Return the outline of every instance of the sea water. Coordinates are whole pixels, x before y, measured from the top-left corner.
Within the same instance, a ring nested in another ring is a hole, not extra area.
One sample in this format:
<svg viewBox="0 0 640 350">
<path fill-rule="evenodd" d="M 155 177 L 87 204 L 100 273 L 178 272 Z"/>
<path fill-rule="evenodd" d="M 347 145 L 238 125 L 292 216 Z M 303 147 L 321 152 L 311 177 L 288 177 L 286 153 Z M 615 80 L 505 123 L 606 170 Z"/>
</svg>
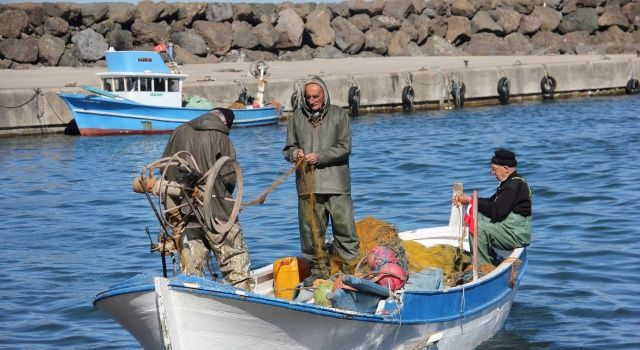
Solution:
<svg viewBox="0 0 640 350">
<path fill-rule="evenodd" d="M 372 215 L 404 230 L 444 225 L 448 222 L 452 184 L 461 181 L 467 191 L 478 190 L 481 197 L 492 195 L 498 182 L 490 173 L 490 158 L 496 148 L 507 147 L 517 152 L 519 172 L 527 179 L 533 192 L 533 241 L 528 251 L 529 266 L 503 330 L 480 348 L 487 349 L 640 349 L 640 331 L 640 243 L 640 97 L 626 96 L 405 114 L 367 115 L 352 119 L 353 149 L 350 161 L 356 219 Z M 150 253 L 146 226 L 156 235 L 158 225 L 144 195 L 132 193 L 131 182 L 144 165 L 160 157 L 168 135 L 93 137 L 52 136 L 0 139 L 0 247 L 2 251 L 0 281 L 0 349 L 127 349 L 139 347 L 134 338 L 91 304 L 95 294 L 138 273 L 161 274 L 159 255 Z M 299 254 L 295 184 L 292 177 L 270 194 L 265 204 L 244 209 L 240 216 L 254 267 L 270 264 L 277 258 Z M 285 140 L 286 122 L 276 126 L 232 129 L 232 136 L 244 174 L 246 201 L 253 199 L 289 169 L 281 151 Z"/>
</svg>

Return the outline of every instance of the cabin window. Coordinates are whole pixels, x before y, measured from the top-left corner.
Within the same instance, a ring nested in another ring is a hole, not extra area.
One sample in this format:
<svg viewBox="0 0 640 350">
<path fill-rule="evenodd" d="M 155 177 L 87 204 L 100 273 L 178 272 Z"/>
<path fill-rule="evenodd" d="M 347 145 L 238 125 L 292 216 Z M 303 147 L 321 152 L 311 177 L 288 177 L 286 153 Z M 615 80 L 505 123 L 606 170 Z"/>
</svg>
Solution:
<svg viewBox="0 0 640 350">
<path fill-rule="evenodd" d="M 124 78 L 114 78 L 115 90 L 113 91 L 117 92 L 121 92 L 125 91 L 125 85 Z"/>
<path fill-rule="evenodd" d="M 126 79 L 127 83 L 127 91 L 139 91 L 138 82 L 138 78 L 136 77 L 130 77 Z"/>
<path fill-rule="evenodd" d="M 171 92 L 179 92 L 179 80 L 177 79 L 168 79 L 168 91 Z"/>
<path fill-rule="evenodd" d="M 152 91 L 152 78 L 140 78 L 140 91 Z"/>
<path fill-rule="evenodd" d="M 159 92 L 165 92 L 166 90 L 166 79 L 164 78 L 154 78 L 154 91 Z"/>
<path fill-rule="evenodd" d="M 112 78 L 106 78 L 102 79 L 103 86 L 103 90 L 111 92 L 113 91 L 112 86 Z"/>
</svg>

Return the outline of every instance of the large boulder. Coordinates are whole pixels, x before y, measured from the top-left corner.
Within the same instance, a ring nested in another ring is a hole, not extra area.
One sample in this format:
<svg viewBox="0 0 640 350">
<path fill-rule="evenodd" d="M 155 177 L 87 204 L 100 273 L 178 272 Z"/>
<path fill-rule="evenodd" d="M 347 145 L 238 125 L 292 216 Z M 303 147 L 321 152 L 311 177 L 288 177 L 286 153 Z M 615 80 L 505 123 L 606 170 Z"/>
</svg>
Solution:
<svg viewBox="0 0 640 350">
<path fill-rule="evenodd" d="M 431 27 L 432 35 L 435 35 L 440 37 L 443 38 L 445 37 L 448 29 L 448 18 L 450 17 L 439 16 L 432 19 L 431 20 Z"/>
<path fill-rule="evenodd" d="M 28 17 L 30 26 L 34 28 L 41 26 L 44 22 L 47 16 L 45 9 L 44 4 L 40 3 L 19 3 L 17 4 L 10 5 L 12 9 L 24 11 Z"/>
<path fill-rule="evenodd" d="M 283 61 L 298 61 L 309 60 L 313 59 L 314 49 L 304 44 L 303 47 L 297 50 L 292 51 L 288 51 L 284 50 L 279 52 L 279 59 Z"/>
<path fill-rule="evenodd" d="M 331 2 L 326 4 L 333 14 L 333 17 L 342 17 L 347 18 L 350 16 L 350 12 L 349 8 L 346 3 Z"/>
<path fill-rule="evenodd" d="M 364 32 L 370 29 L 371 27 L 371 19 L 369 15 L 362 13 L 364 14 L 357 14 L 348 18 L 349 21 L 361 31 Z"/>
<path fill-rule="evenodd" d="M 133 41 L 134 43 L 132 31 L 126 30 L 121 29 L 123 28 L 116 27 L 114 30 L 108 33 L 106 38 L 109 46 L 114 48 L 115 50 L 122 51 L 132 50 L 134 46 Z"/>
<path fill-rule="evenodd" d="M 593 32 L 599 28 L 598 17 L 595 9 L 591 8 L 578 8 L 575 12 L 568 14 L 564 16 L 557 30 L 562 34 L 577 31 L 585 31 L 589 33 Z"/>
<path fill-rule="evenodd" d="M 254 27 L 253 31 L 259 42 L 262 47 L 268 50 L 274 49 L 279 37 L 279 33 L 275 29 L 273 25 L 268 23 L 260 23 Z"/>
<path fill-rule="evenodd" d="M 258 4 L 253 4 L 253 12 L 254 16 L 259 23 L 273 24 L 277 21 L 278 17 L 277 10 L 277 5 L 270 3 L 260 3 Z"/>
<path fill-rule="evenodd" d="M 211 2 L 207 4 L 206 13 L 206 17 L 207 21 L 214 22 L 221 22 L 225 21 L 232 20 L 234 15 L 233 10 L 232 4 L 228 3 L 215 2 Z"/>
<path fill-rule="evenodd" d="M 465 17 L 469 19 L 473 17 L 477 10 L 475 6 L 466 0 L 454 0 L 451 5 L 451 16 L 458 16 Z"/>
<path fill-rule="evenodd" d="M 431 26 L 431 21 L 428 17 L 420 15 L 411 14 L 402 24 L 399 30 L 405 32 L 410 36 L 412 41 L 416 42 L 418 45 L 422 45 L 426 40 L 430 34 Z"/>
<path fill-rule="evenodd" d="M 335 32 L 330 24 L 331 18 L 330 10 L 325 7 L 320 7 L 308 14 L 305 26 L 306 30 L 310 37 L 313 44 L 317 46 L 333 45 L 335 41 Z"/>
<path fill-rule="evenodd" d="M 233 31 L 229 22 L 220 22 L 214 23 L 206 21 L 196 21 L 193 25 L 193 29 L 202 36 L 211 52 L 218 56 L 224 55 L 230 50 L 233 40 Z"/>
<path fill-rule="evenodd" d="M 540 30 L 549 31 L 555 31 L 559 25 L 563 17 L 562 13 L 549 7 L 543 6 L 536 6 L 534 10 L 531 15 L 532 16 L 539 18 L 542 22 Z"/>
<path fill-rule="evenodd" d="M 27 15 L 24 11 L 20 10 L 7 10 L 7 11 L 0 13 L 0 36 L 7 38 L 18 38 L 23 31 L 28 27 L 29 23 L 29 19 Z"/>
<path fill-rule="evenodd" d="M 149 22 L 166 21 L 171 21 L 176 15 L 179 9 L 173 4 L 162 1 L 157 3 L 148 0 L 144 0 L 137 3 L 136 22 L 141 21 Z"/>
<path fill-rule="evenodd" d="M 604 12 L 598 19 L 598 23 L 601 29 L 606 29 L 613 26 L 617 26 L 621 28 L 626 30 L 630 24 L 628 19 L 623 13 L 619 6 L 606 6 Z"/>
<path fill-rule="evenodd" d="M 102 21 L 106 19 L 109 13 L 109 8 L 107 4 L 101 3 L 90 3 L 86 4 L 81 4 L 80 9 L 81 10 L 82 22 L 84 26 L 89 27 L 94 24 Z"/>
<path fill-rule="evenodd" d="M 60 59 L 66 48 L 64 40 L 49 34 L 45 34 L 39 38 L 37 43 L 38 47 L 38 54 L 40 61 L 49 66 L 57 66 Z"/>
<path fill-rule="evenodd" d="M 129 3 L 117 2 L 119 3 L 108 3 L 109 12 L 108 17 L 109 20 L 119 24 L 128 26 L 134 22 L 136 11 L 136 5 Z"/>
<path fill-rule="evenodd" d="M 343 58 L 347 56 L 341 51 L 337 48 L 333 46 L 325 46 L 317 48 L 314 52 L 313 55 L 314 58 L 325 59 L 332 59 Z"/>
<path fill-rule="evenodd" d="M 74 46 L 66 49 L 59 61 L 58 66 L 71 67 L 82 67 L 87 66 L 81 58 L 80 53 L 77 47 Z"/>
<path fill-rule="evenodd" d="M 267 51 L 260 51 L 254 50 L 242 49 L 240 50 L 241 54 L 245 56 L 245 61 L 255 62 L 256 61 L 273 61 L 277 60 L 278 56 L 271 52 Z"/>
<path fill-rule="evenodd" d="M 466 17 L 458 16 L 453 16 L 448 19 L 447 31 L 445 37 L 448 41 L 455 45 L 459 45 L 466 42 L 470 39 L 472 33 L 470 20 Z"/>
<path fill-rule="evenodd" d="M 36 37 L 30 37 L 25 39 L 18 39 L 12 38 L 6 39 L 0 42 L 0 56 L 18 63 L 35 63 L 38 59 L 38 43 Z"/>
<path fill-rule="evenodd" d="M 50 17 L 45 20 L 44 26 L 44 33 L 59 37 L 64 36 L 69 31 L 69 26 L 67 22 L 61 18 L 57 17 Z"/>
<path fill-rule="evenodd" d="M 76 3 L 60 2 L 55 3 L 51 2 L 52 3 L 46 2 L 44 5 L 46 15 L 52 17 L 59 17 L 63 19 L 72 25 L 80 24 L 80 17 L 81 19 L 80 10 L 80 5 Z"/>
<path fill-rule="evenodd" d="M 487 11 L 478 11 L 474 16 L 471 22 L 471 28 L 473 32 L 488 32 L 493 33 L 497 35 L 501 35 L 503 33 L 503 29 L 494 21 Z"/>
<path fill-rule="evenodd" d="M 549 31 L 543 31 L 538 32 L 530 38 L 535 50 L 534 54 L 558 54 L 562 53 L 561 49 L 563 45 L 563 40 L 562 36 L 556 33 Z"/>
<path fill-rule="evenodd" d="M 522 14 L 512 9 L 501 8 L 491 13 L 496 14 L 492 17 L 498 25 L 502 27 L 504 33 L 507 34 L 514 32 L 518 29 L 522 15 Z"/>
<path fill-rule="evenodd" d="M 591 42 L 596 45 L 608 45 L 612 44 L 616 45 L 629 43 L 634 41 L 633 40 L 632 34 L 624 31 L 617 26 L 610 26 L 606 31 L 602 32 L 598 32 L 592 37 Z"/>
<path fill-rule="evenodd" d="M 575 31 L 563 35 L 563 45 L 561 49 L 563 53 L 571 54 L 575 54 L 577 52 L 576 49 L 579 45 L 591 45 L 591 39 L 589 31 Z"/>
<path fill-rule="evenodd" d="M 622 13 L 626 16 L 630 23 L 636 26 L 636 29 L 640 29 L 640 3 L 628 3 L 624 5 L 623 5 L 621 9 Z M 640 32 L 639 30 L 635 30 L 636 33 Z"/>
<path fill-rule="evenodd" d="M 413 5 L 412 0 L 394 0 L 392 1 L 388 1 L 385 5 L 382 14 L 385 16 L 402 20 L 408 17 L 409 14 L 413 13 Z"/>
<path fill-rule="evenodd" d="M 522 14 L 526 15 L 531 14 L 535 7 L 536 3 L 535 1 L 527 0 L 507 0 L 506 3 L 506 7 L 512 8 L 516 11 Z"/>
<path fill-rule="evenodd" d="M 374 27 L 365 33 L 365 43 L 364 50 L 371 51 L 377 54 L 382 55 L 386 54 L 392 35 L 390 32 L 383 28 L 379 27 Z"/>
<path fill-rule="evenodd" d="M 304 30 L 304 22 L 293 9 L 289 8 L 290 9 L 285 9 L 279 12 L 278 24 L 274 27 L 279 34 L 277 44 L 276 42 L 276 47 L 280 49 L 291 49 L 300 47 L 302 43 L 302 34 Z"/>
<path fill-rule="evenodd" d="M 239 20 L 244 21 L 250 23 L 256 23 L 255 19 L 251 5 L 244 3 L 232 4 L 233 14 L 233 20 Z M 250 50 L 245 50 L 248 51 Z"/>
<path fill-rule="evenodd" d="M 157 23 L 149 22 L 141 20 L 136 20 L 133 24 L 131 28 L 132 32 L 134 35 L 135 43 L 139 45 L 149 44 L 153 45 L 159 43 L 163 40 L 167 40 L 169 37 L 170 26 L 164 21 Z"/>
<path fill-rule="evenodd" d="M 70 39 L 74 43 L 78 50 L 82 60 L 92 62 L 97 61 L 103 58 L 105 53 L 108 49 L 108 45 L 104 37 L 93 30 L 93 29 L 89 28 L 79 32 Z"/>
<path fill-rule="evenodd" d="M 472 55 L 481 56 L 490 56 L 505 55 L 506 51 L 506 48 L 501 38 L 495 36 L 495 35 L 487 33 L 478 33 L 473 35 L 472 35 L 468 44 L 465 48 L 466 52 Z"/>
<path fill-rule="evenodd" d="M 429 56 L 460 56 L 467 54 L 454 46 L 445 39 L 437 35 L 433 35 L 428 38 L 426 42 L 421 48 L 423 54 Z"/>
<path fill-rule="evenodd" d="M 201 57 L 193 54 L 188 50 L 178 45 L 174 45 L 174 59 L 177 63 L 181 65 L 186 64 L 195 64 L 214 63 L 218 63 L 219 59 L 213 55 L 205 57 Z"/>
<path fill-rule="evenodd" d="M 360 52 L 365 43 L 365 35 L 346 19 L 343 17 L 336 17 L 331 22 L 331 26 L 334 30 L 336 34 L 336 46 L 349 55 L 354 55 Z"/>
<path fill-rule="evenodd" d="M 387 52 L 388 56 L 410 56 L 411 54 L 409 48 L 409 44 L 411 40 L 410 36 L 406 33 L 402 31 L 398 31 L 393 33 L 391 39 L 389 43 L 388 51 Z"/>
<path fill-rule="evenodd" d="M 256 35 L 254 34 L 253 29 L 248 23 L 243 21 L 238 20 L 232 22 L 233 40 L 232 47 L 237 48 L 253 49 L 253 48 L 257 47 L 260 43 Z"/>
<path fill-rule="evenodd" d="M 541 28 L 542 24 L 542 20 L 538 17 L 527 15 L 523 15 L 521 18 L 520 25 L 518 29 L 518 32 L 529 35 L 535 34 Z"/>
<path fill-rule="evenodd" d="M 506 50 L 505 54 L 510 55 L 527 55 L 531 54 L 534 50 L 534 46 L 523 34 L 516 32 L 517 33 L 512 33 L 503 38 L 503 43 Z"/>
<path fill-rule="evenodd" d="M 383 0 L 375 0 L 371 1 L 365 0 L 348 0 L 347 2 L 349 10 L 351 14 L 357 14 L 364 13 L 370 15 L 368 16 L 373 16 L 378 15 L 382 13 L 385 7 L 386 2 Z"/>
<path fill-rule="evenodd" d="M 193 30 L 185 30 L 187 31 L 176 32 L 171 34 L 171 39 L 174 43 L 190 53 L 190 54 L 202 57 L 205 57 L 207 54 L 207 45 L 204 39 L 197 33 Z"/>
<path fill-rule="evenodd" d="M 371 27 L 381 27 L 391 31 L 395 31 L 401 27 L 402 21 L 398 19 L 382 15 L 381 15 L 371 18 Z"/>
</svg>

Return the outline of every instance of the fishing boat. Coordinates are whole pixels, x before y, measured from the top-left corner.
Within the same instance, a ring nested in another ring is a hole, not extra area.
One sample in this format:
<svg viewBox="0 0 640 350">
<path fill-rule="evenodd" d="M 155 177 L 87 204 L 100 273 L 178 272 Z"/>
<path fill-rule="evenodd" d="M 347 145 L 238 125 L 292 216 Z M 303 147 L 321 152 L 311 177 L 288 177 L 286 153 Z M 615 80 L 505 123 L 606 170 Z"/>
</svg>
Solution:
<svg viewBox="0 0 640 350">
<path fill-rule="evenodd" d="M 105 312 L 123 327 L 146 349 L 204 349 L 214 347 L 221 349 L 252 348 L 259 349 L 455 349 L 473 349 L 496 334 L 504 325 L 527 266 L 526 248 L 519 248 L 512 251 L 498 251 L 504 260 L 495 270 L 461 285 L 434 290 L 417 290 L 406 288 L 395 291 L 394 297 L 382 301 L 376 312 L 362 312 L 317 305 L 312 298 L 291 300 L 276 297 L 274 293 L 274 267 L 270 264 L 251 272 L 257 283 L 253 293 L 204 278 L 180 275 L 167 278 L 160 276 L 138 275 L 96 295 L 94 306 Z M 400 239 L 412 241 L 428 247 L 444 244 L 459 248 L 464 227 L 462 207 L 452 206 L 448 225 L 414 230 L 399 233 Z M 466 251 L 471 250 L 467 239 L 462 244 Z"/>
<path fill-rule="evenodd" d="M 205 113 L 214 107 L 206 101 L 192 107 L 183 103 L 182 97 L 184 83 L 188 76 L 178 72 L 174 62 L 165 63 L 159 52 L 151 51 L 119 51 L 109 50 L 105 54 L 108 71 L 96 73 L 100 80 L 100 88 L 87 86 L 82 87 L 90 93 L 58 93 L 68 106 L 82 136 L 121 134 L 142 134 L 169 133 L 180 125 Z M 259 76 L 259 89 L 255 102 L 242 108 L 233 108 L 235 115 L 234 126 L 257 126 L 275 124 L 280 116 L 275 106 L 263 105 L 262 99 L 265 83 L 266 65 L 262 64 L 256 71 Z"/>
</svg>

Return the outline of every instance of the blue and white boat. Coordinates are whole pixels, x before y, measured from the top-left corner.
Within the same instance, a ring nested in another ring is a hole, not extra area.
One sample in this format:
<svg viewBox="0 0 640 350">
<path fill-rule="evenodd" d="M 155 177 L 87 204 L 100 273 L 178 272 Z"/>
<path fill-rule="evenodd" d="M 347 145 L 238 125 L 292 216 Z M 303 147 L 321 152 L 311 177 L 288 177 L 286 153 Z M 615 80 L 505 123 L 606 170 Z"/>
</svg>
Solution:
<svg viewBox="0 0 640 350">
<path fill-rule="evenodd" d="M 188 75 L 174 72 L 167 66 L 158 52 L 152 51 L 107 51 L 105 54 L 108 72 L 97 73 L 101 83 L 101 88 L 85 87 L 92 94 L 70 93 L 57 93 L 70 108 L 81 135 L 138 134 L 169 133 L 178 126 L 207 112 L 212 108 L 203 107 L 195 108 L 183 107 L 182 94 L 184 82 Z M 234 126 L 258 126 L 278 123 L 279 114 L 274 106 L 248 106 L 248 108 L 234 109 L 235 117 Z"/>
<path fill-rule="evenodd" d="M 272 265 L 251 272 L 258 283 L 254 292 L 248 292 L 199 277 L 180 276 L 168 278 L 139 275 L 112 287 L 96 296 L 94 305 L 108 314 L 131 334 L 146 349 L 288 349 L 473 349 L 496 334 L 504 324 L 527 266 L 526 248 L 500 253 L 506 259 L 495 270 L 469 283 L 437 290 L 401 290 L 396 292 L 391 312 L 363 313 L 316 305 L 310 300 L 287 300 L 275 297 L 273 285 L 274 276 Z M 400 238 L 429 246 L 438 244 L 459 245 L 462 226 L 462 209 L 453 207 L 448 226 L 422 229 L 400 233 Z M 468 242 L 464 242 L 465 250 L 469 248 Z"/>
</svg>

